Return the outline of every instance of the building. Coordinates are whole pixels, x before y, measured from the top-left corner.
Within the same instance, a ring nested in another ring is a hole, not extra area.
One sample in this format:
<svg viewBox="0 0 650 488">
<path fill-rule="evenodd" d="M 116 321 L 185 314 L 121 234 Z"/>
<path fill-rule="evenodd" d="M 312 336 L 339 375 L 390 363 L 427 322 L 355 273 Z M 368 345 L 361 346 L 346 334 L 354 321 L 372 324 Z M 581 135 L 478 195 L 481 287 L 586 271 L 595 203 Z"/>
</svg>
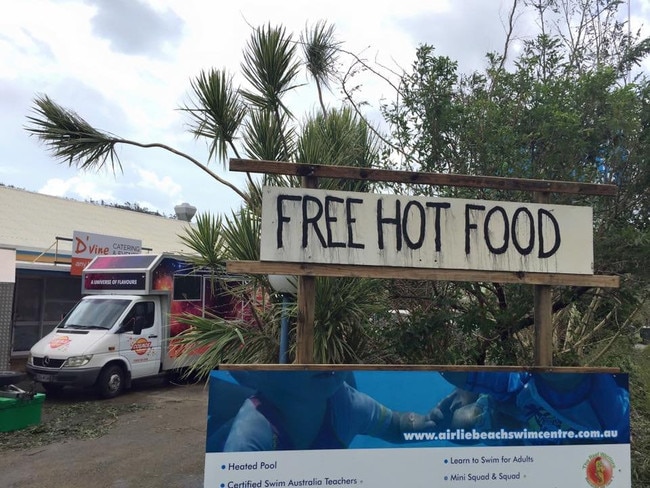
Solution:
<svg viewBox="0 0 650 488">
<path fill-rule="evenodd" d="M 167 218 L 139 212 L 49 196 L 7 187 L 0 187 L 0 286 L 0 369 L 4 369 L 11 357 L 26 356 L 32 345 L 49 332 L 81 297 L 81 278 L 70 273 L 73 250 L 73 233 L 80 232 L 141 241 L 142 252 L 186 254 L 190 251 L 179 238 L 191 224 L 179 213 L 179 219 Z"/>
</svg>

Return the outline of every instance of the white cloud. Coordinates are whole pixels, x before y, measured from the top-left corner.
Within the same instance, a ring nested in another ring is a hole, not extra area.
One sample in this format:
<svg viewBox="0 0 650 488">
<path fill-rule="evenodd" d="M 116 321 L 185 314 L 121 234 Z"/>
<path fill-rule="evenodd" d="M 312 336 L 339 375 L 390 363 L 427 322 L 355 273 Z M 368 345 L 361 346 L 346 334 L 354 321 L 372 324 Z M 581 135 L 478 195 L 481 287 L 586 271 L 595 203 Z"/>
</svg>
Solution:
<svg viewBox="0 0 650 488">
<path fill-rule="evenodd" d="M 84 175 L 78 176 L 65 180 L 58 178 L 53 178 L 46 181 L 45 185 L 37 191 L 41 193 L 53 196 L 73 198 L 88 201 L 98 201 L 115 202 L 117 201 L 113 194 L 110 190 L 107 191 L 104 181 L 97 181 L 97 175 Z"/>
<path fill-rule="evenodd" d="M 182 187 L 178 184 L 169 176 L 160 176 L 154 172 L 142 169 L 136 169 L 141 181 L 137 182 L 137 186 L 147 189 L 153 189 L 162 193 L 172 198 L 172 199 L 178 196 L 182 192 Z"/>
</svg>

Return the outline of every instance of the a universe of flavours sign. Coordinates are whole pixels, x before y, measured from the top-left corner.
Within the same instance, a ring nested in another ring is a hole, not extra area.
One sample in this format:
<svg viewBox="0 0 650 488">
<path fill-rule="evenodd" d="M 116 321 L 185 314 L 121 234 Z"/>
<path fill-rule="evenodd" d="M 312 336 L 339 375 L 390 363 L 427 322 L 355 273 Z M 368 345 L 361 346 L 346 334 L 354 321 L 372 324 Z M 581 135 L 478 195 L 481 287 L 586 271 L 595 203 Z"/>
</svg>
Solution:
<svg viewBox="0 0 650 488">
<path fill-rule="evenodd" d="M 584 274 L 593 274 L 592 208 L 560 205 L 443 198 L 332 191 L 300 188 L 265 187 L 263 193 L 262 238 L 261 260 L 268 261 L 476 270 Z"/>
</svg>

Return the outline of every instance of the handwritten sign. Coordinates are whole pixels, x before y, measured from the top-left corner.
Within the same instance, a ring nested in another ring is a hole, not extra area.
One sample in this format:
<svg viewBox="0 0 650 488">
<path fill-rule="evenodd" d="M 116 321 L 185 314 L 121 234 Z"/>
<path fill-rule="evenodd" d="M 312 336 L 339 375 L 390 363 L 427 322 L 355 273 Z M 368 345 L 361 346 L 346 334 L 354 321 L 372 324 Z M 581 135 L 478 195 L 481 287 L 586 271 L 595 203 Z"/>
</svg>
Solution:
<svg viewBox="0 0 650 488">
<path fill-rule="evenodd" d="M 592 210 L 588 207 L 510 202 L 390 195 L 297 188 L 265 187 L 263 191 L 262 235 L 261 260 L 274 261 L 475 270 L 585 274 L 593 274 L 593 247 Z"/>
</svg>

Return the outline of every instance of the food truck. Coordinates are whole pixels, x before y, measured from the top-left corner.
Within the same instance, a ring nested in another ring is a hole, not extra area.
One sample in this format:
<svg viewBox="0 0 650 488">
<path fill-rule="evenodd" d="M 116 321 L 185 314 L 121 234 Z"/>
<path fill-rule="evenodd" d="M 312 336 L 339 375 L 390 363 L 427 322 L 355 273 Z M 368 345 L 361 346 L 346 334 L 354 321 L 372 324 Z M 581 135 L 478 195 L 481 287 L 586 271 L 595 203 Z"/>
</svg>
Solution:
<svg viewBox="0 0 650 488">
<path fill-rule="evenodd" d="M 54 329 L 31 348 L 26 370 L 33 380 L 42 384 L 46 392 L 55 392 L 66 386 L 94 387 L 103 398 L 116 397 L 135 380 L 185 370 L 192 362 L 192 355 L 182 353 L 182 347 L 175 338 L 189 326 L 176 319 L 182 314 L 217 316 L 226 319 L 243 318 L 244 308 L 228 289 L 236 284 L 241 284 L 241 280 L 198 269 L 183 258 L 168 254 L 129 254 L 96 256 L 82 272 L 82 298 Z"/>
</svg>

